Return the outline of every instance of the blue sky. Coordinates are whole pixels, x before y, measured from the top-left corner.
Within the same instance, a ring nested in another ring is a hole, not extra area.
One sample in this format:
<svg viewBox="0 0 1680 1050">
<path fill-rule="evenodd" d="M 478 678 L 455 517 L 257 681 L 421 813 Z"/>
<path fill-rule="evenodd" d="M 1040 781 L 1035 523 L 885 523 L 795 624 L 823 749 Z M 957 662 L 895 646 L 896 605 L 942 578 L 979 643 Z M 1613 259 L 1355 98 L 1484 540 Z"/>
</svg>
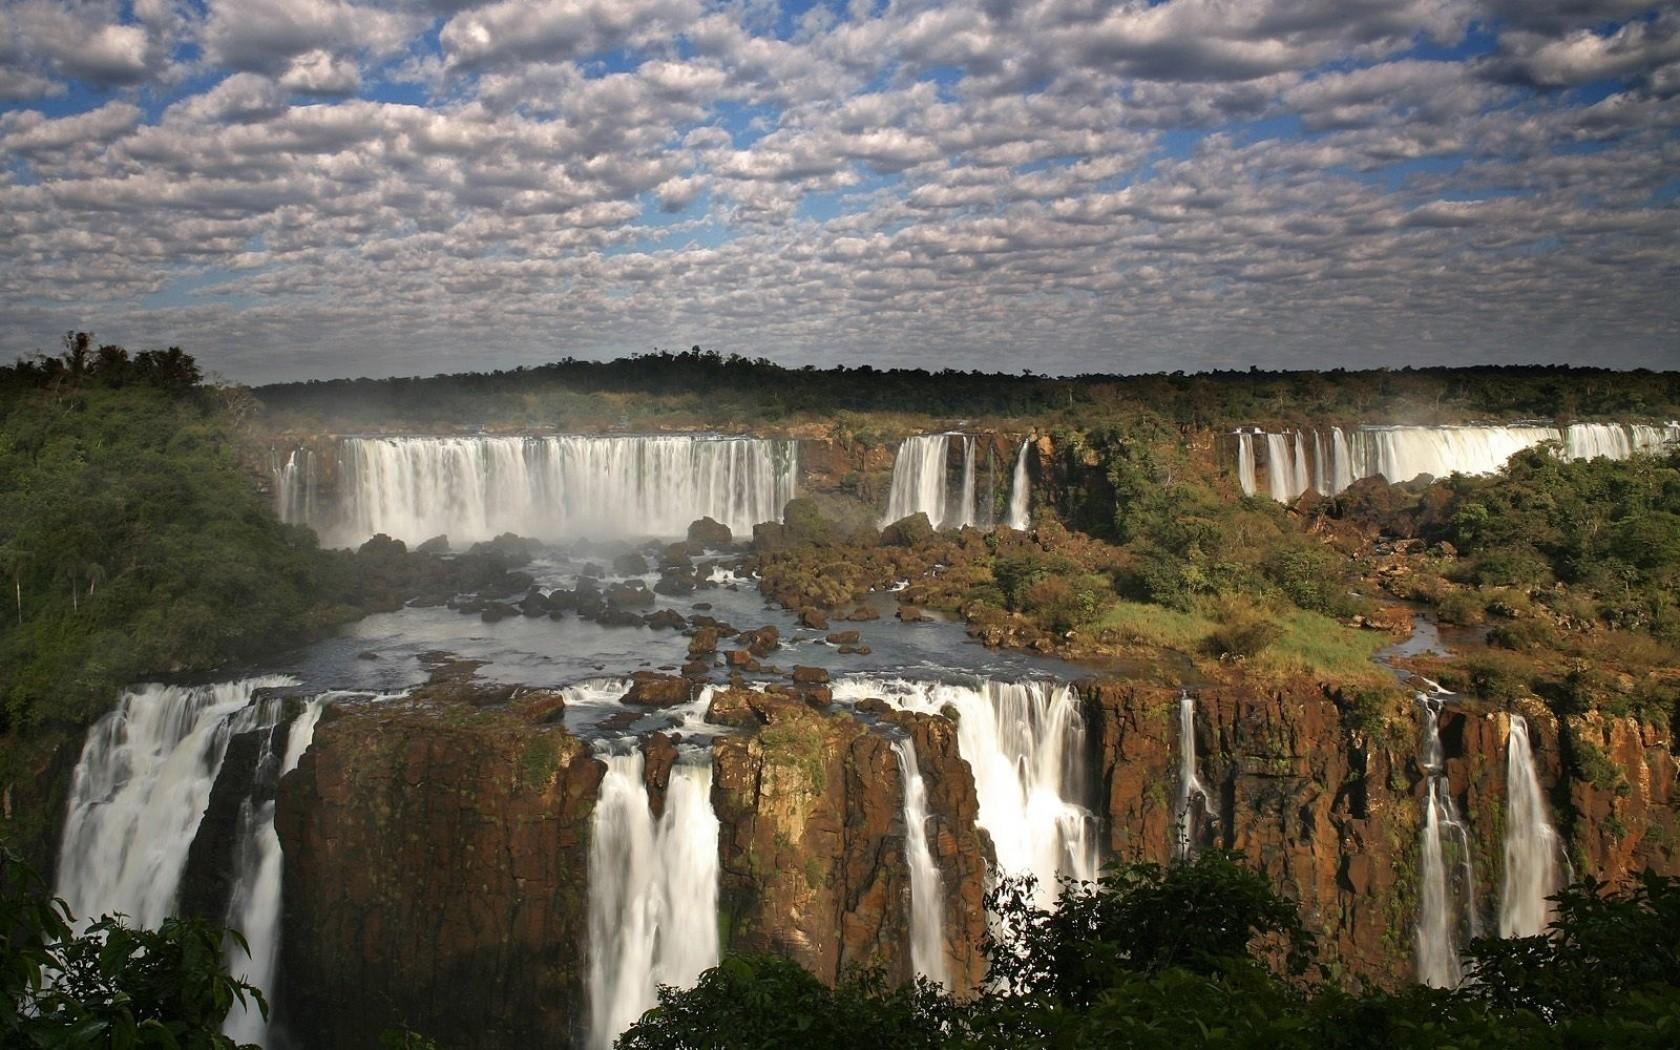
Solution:
<svg viewBox="0 0 1680 1050">
<path fill-rule="evenodd" d="M 70 327 L 134 346 L 180 344 L 235 380 L 424 373 L 699 344 L 784 361 L 1073 372 L 1541 361 L 1680 368 L 1680 9 L 1630 0 L 1028 0 L 803 2 L 676 0 L 6 0 L 0 7 L 0 354 L 50 349 Z"/>
</svg>

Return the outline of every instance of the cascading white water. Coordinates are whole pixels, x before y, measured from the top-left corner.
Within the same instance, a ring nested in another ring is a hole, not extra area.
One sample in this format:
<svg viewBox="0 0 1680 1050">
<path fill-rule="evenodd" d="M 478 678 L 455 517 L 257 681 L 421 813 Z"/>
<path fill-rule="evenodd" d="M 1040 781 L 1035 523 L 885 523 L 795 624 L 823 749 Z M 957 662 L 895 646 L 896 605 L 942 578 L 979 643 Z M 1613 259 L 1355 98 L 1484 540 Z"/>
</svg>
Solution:
<svg viewBox="0 0 1680 1050">
<path fill-rule="evenodd" d="M 906 856 L 910 877 L 910 934 L 912 967 L 917 974 L 942 985 L 948 981 L 943 932 L 944 899 L 942 878 L 931 850 L 927 833 L 928 813 L 926 786 L 919 769 L 913 740 L 899 739 L 892 744 L 904 785 L 904 817 L 906 828 Z"/>
<path fill-rule="evenodd" d="M 708 515 L 742 535 L 758 523 L 777 520 L 796 490 L 797 458 L 795 441 L 696 436 L 568 436 L 544 437 L 408 437 L 340 439 L 337 507 L 322 510 L 313 523 L 328 542 L 353 546 L 380 532 L 413 544 L 443 533 L 465 544 L 509 531 L 545 540 L 593 536 L 681 536 L 695 519 Z"/>
<path fill-rule="evenodd" d="M 1257 490 L 1256 469 L 1256 453 L 1253 433 L 1248 431 L 1237 431 L 1238 447 L 1238 474 L 1241 491 L 1247 496 L 1254 496 Z"/>
<path fill-rule="evenodd" d="M 239 845 L 238 872 L 227 916 L 228 927 L 240 931 L 248 942 L 249 956 L 233 947 L 228 953 L 228 973 L 244 979 L 265 993 L 273 1010 L 274 994 L 273 979 L 279 952 L 279 930 L 283 852 L 274 825 L 275 799 L 269 798 L 254 805 L 248 798 L 241 808 L 240 825 L 248 831 Z M 309 702 L 289 728 L 286 744 L 274 782 L 293 771 L 313 739 L 314 730 L 324 709 L 324 701 L 318 698 Z M 223 1031 L 241 1045 L 267 1046 L 268 1023 L 252 1001 L 242 1006 L 236 1000 L 224 1022 Z M 266 738 L 263 762 L 271 761 Z"/>
<path fill-rule="evenodd" d="M 1524 937 L 1542 934 L 1552 923 L 1554 909 L 1548 898 L 1560 889 L 1562 847 L 1558 834 L 1550 822 L 1533 755 L 1526 722 L 1521 716 L 1511 715 L 1507 749 L 1506 780 L 1507 805 L 1504 848 L 1504 870 L 1499 925 L 1500 937 Z"/>
<path fill-rule="evenodd" d="M 1352 471 L 1352 462 L 1346 435 L 1340 426 L 1331 429 L 1331 459 L 1328 471 L 1331 483 L 1327 495 L 1339 494 L 1354 483 L 1355 478 Z"/>
<path fill-rule="evenodd" d="M 1459 817 L 1450 795 L 1444 769 L 1444 754 L 1439 732 L 1440 698 L 1417 694 L 1423 728 L 1418 761 L 1426 775 L 1420 842 L 1418 910 L 1414 934 L 1417 976 L 1420 983 L 1439 988 L 1456 987 L 1463 975 L 1458 951 L 1459 899 L 1463 898 L 1463 913 L 1468 919 L 1472 937 L 1480 933 L 1473 897 L 1475 885 L 1468 825 Z M 1459 853 L 1457 887 L 1450 872 L 1448 840 Z"/>
<path fill-rule="evenodd" d="M 954 517 L 954 526 L 959 527 L 971 526 L 976 523 L 976 484 L 975 461 L 975 440 L 971 435 L 962 438 L 964 451 L 962 481 Z"/>
<path fill-rule="evenodd" d="M 282 460 L 277 451 L 271 454 L 276 516 L 285 523 L 311 524 L 317 520 L 318 509 L 316 504 L 318 487 L 316 463 L 313 451 L 305 447 L 291 450 Z"/>
<path fill-rule="evenodd" d="M 172 913 L 188 851 L 196 834 L 232 734 L 275 722 L 278 705 L 251 703 L 255 690 L 294 685 L 294 678 L 269 676 L 204 686 L 143 685 L 124 693 L 117 706 L 91 727 L 74 772 L 59 861 L 57 895 L 66 900 L 82 928 L 101 914 L 122 912 L 136 926 L 154 928 Z"/>
<path fill-rule="evenodd" d="M 954 433 L 911 437 L 904 439 L 895 457 L 887 510 L 880 523 L 885 525 L 918 512 L 925 513 L 936 528 L 954 528 L 975 524 L 976 517 L 975 438 Z M 948 465 L 954 439 L 962 442 L 964 464 L 959 487 L 953 491 L 949 488 Z"/>
<path fill-rule="evenodd" d="M 1292 491 L 1293 466 L 1288 434 L 1265 434 L 1267 450 L 1267 481 L 1268 491 L 1272 498 L 1281 502 L 1291 502 L 1300 494 Z"/>
<path fill-rule="evenodd" d="M 1084 767 L 1086 731 L 1076 694 L 1063 684 L 1035 681 L 1013 683 L 985 680 L 970 684 L 845 676 L 832 683 L 834 697 L 848 701 L 878 696 L 899 709 L 931 714 L 956 713 L 958 749 L 973 771 L 978 799 L 978 823 L 992 839 L 1002 874 L 1036 876 L 1038 903 L 1049 907 L 1059 894 L 1058 875 L 1082 881 L 1094 881 L 1099 869 L 1097 822 L 1092 813 Z"/>
<path fill-rule="evenodd" d="M 1340 493 L 1358 479 L 1380 475 L 1393 482 L 1406 482 L 1420 475 L 1487 474 L 1498 471 L 1513 454 L 1547 441 L 1560 442 L 1567 458 L 1586 459 L 1601 456 L 1618 459 L 1680 441 L 1680 424 L 1665 425 L 1581 423 L 1562 429 L 1537 425 L 1471 426 L 1361 426 L 1349 434 L 1333 426 L 1327 455 L 1318 431 L 1314 431 L 1316 460 L 1308 465 L 1303 436 L 1298 432 L 1265 434 L 1268 494 L 1282 502 L 1290 502 L 1308 488 L 1309 466 L 1314 487 L 1326 494 Z M 1238 431 L 1238 476 L 1245 494 L 1255 494 L 1257 449 L 1251 433 Z"/>
<path fill-rule="evenodd" d="M 658 985 L 690 987 L 704 970 L 718 963 L 719 824 L 710 804 L 711 763 L 677 764 L 670 773 L 663 816 L 656 821 L 649 806 L 641 753 L 605 755 L 606 772 L 593 814 L 589 860 L 589 987 L 592 1047 L 607 1050 L 621 1033 L 657 1002 Z"/>
<path fill-rule="evenodd" d="M 1210 796 L 1206 786 L 1199 779 L 1195 746 L 1194 719 L 1196 702 L 1186 690 L 1181 696 L 1179 704 L 1179 744 L 1180 750 L 1179 795 L 1175 813 L 1175 854 L 1181 858 L 1189 858 L 1194 851 L 1197 825 L 1207 816 Z"/>
<path fill-rule="evenodd" d="M 1308 459 L 1306 454 L 1303 434 L 1297 430 L 1293 436 L 1293 446 L 1291 487 L 1297 497 L 1311 488 Z"/>
<path fill-rule="evenodd" d="M 1020 531 L 1028 530 L 1030 523 L 1030 482 L 1028 472 L 1028 455 L 1031 443 L 1029 439 L 1023 441 L 1015 463 L 1011 483 L 1011 491 L 1007 523 L 1008 527 Z"/>
</svg>

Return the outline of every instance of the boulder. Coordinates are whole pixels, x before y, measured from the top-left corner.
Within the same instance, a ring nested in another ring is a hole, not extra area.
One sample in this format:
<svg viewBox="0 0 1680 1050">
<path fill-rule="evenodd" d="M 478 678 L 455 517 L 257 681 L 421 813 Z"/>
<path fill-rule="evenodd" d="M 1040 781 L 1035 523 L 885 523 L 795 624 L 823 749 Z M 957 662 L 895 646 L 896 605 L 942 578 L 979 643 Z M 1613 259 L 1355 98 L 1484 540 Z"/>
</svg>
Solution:
<svg viewBox="0 0 1680 1050">
<path fill-rule="evenodd" d="M 827 616 L 820 610 L 808 607 L 801 611 L 799 618 L 801 625 L 813 629 L 827 631 L 829 624 Z"/>
<path fill-rule="evenodd" d="M 691 523 L 687 531 L 687 539 L 690 544 L 697 544 L 704 548 L 717 549 L 730 546 L 733 542 L 732 530 L 726 525 L 716 521 L 708 516 Z"/>
<path fill-rule="evenodd" d="M 692 699 L 693 684 L 682 677 L 647 671 L 637 671 L 632 675 L 633 683 L 621 702 L 629 705 L 655 707 L 669 707 L 687 703 Z"/>
<path fill-rule="evenodd" d="M 868 605 L 859 605 L 846 614 L 844 619 L 850 622 L 867 622 L 879 619 L 880 614 L 878 610 Z"/>
<path fill-rule="evenodd" d="M 824 641 L 833 645 L 855 645 L 860 640 L 860 634 L 858 630 L 853 629 L 834 632 L 827 635 Z"/>
<path fill-rule="evenodd" d="M 415 550 L 419 554 L 432 556 L 450 553 L 450 545 L 447 535 L 439 535 L 422 542 Z"/>
<path fill-rule="evenodd" d="M 921 622 L 927 619 L 926 615 L 920 608 L 913 605 L 902 604 L 897 608 L 896 618 L 905 623 Z"/>
<path fill-rule="evenodd" d="M 756 724 L 758 720 L 752 706 L 755 694 L 752 690 L 733 688 L 714 690 L 705 715 L 705 721 L 712 724 L 740 727 Z"/>
<path fill-rule="evenodd" d="M 613 569 L 618 575 L 629 576 L 637 576 L 649 572 L 648 562 L 642 554 L 632 551 L 620 555 L 613 560 Z"/>
<path fill-rule="evenodd" d="M 918 511 L 914 514 L 907 516 L 889 524 L 881 530 L 881 545 L 896 547 L 912 547 L 933 535 L 935 531 L 926 513 Z"/>
<path fill-rule="evenodd" d="M 822 668 L 809 666 L 795 665 L 792 670 L 792 676 L 794 683 L 802 685 L 825 685 L 831 680 L 828 671 Z"/>
<path fill-rule="evenodd" d="M 691 656 L 699 656 L 714 653 L 717 649 L 719 638 L 719 633 L 716 627 L 708 626 L 697 628 L 688 646 L 688 651 Z"/>
<path fill-rule="evenodd" d="M 646 626 L 655 629 L 662 629 L 681 630 L 687 627 L 687 620 L 683 615 L 672 609 L 664 609 L 646 616 L 642 619 Z"/>
<path fill-rule="evenodd" d="M 761 669 L 761 665 L 751 652 L 737 649 L 726 653 L 727 666 L 732 669 L 756 672 Z"/>
</svg>

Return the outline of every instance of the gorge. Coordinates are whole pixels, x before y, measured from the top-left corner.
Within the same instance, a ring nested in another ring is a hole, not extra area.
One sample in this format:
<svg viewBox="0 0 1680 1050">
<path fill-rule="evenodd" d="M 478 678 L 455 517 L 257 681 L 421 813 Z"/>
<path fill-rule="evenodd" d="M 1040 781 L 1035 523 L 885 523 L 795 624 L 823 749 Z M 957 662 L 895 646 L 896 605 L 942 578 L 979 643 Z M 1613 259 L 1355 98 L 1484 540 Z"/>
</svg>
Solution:
<svg viewBox="0 0 1680 1050">
<path fill-rule="evenodd" d="M 985 979 L 986 895 L 1000 876 L 1031 876 L 1040 905 L 1114 861 L 1170 863 L 1205 850 L 1236 850 L 1299 904 L 1329 963 L 1349 982 L 1456 984 L 1469 936 L 1534 934 L 1568 867 L 1615 879 L 1646 865 L 1680 871 L 1675 752 L 1670 727 L 1625 711 L 1559 714 L 1531 696 L 1508 702 L 1431 691 L 1388 722 L 1368 714 L 1369 684 L 1302 672 L 1264 678 L 1183 668 L 1134 674 L 1122 660 L 1080 665 L 1057 646 L 975 645 L 975 622 L 931 607 L 929 580 L 974 572 L 973 551 L 1079 550 L 1057 518 L 1081 493 L 1091 454 L 1024 427 L 915 434 L 875 444 L 812 435 L 280 435 L 267 463 L 276 514 L 351 549 L 382 533 L 412 546 L 443 537 L 448 558 L 505 556 L 504 532 L 540 539 L 506 567 L 509 590 L 414 601 L 211 683 L 137 685 L 89 731 L 73 770 L 55 886 L 81 917 L 120 910 L 149 925 L 181 912 L 243 929 L 252 954 L 229 962 L 273 994 L 272 1022 L 236 1010 L 227 1031 L 277 1049 L 369 1045 L 394 1026 L 424 1031 L 447 1047 L 606 1046 L 655 1002 L 659 985 L 687 986 L 729 953 L 772 950 L 832 984 L 856 966 L 970 993 Z M 1367 428 L 1283 435 L 1242 432 L 1216 481 L 1237 493 L 1334 492 L 1371 473 L 1486 471 L 1499 450 L 1548 439 L 1514 426 L 1502 434 Z M 855 558 L 839 537 L 795 542 L 793 502 L 891 529 L 917 514 L 948 535 L 916 572 L 911 535 L 868 549 L 900 578 L 883 587 L 846 586 L 821 605 L 763 601 L 774 543 L 802 542 L 831 561 Z M 1653 435 L 1606 424 L 1592 448 L 1625 457 Z M 1588 747 L 1614 772 L 1582 772 Z"/>
</svg>

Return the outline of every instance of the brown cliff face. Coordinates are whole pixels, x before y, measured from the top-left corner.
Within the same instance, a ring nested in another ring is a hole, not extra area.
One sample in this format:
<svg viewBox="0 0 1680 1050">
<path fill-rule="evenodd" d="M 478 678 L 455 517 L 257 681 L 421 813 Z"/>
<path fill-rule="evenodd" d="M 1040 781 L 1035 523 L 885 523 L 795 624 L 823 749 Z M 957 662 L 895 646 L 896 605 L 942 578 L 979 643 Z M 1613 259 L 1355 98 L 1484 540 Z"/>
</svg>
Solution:
<svg viewBox="0 0 1680 1050">
<path fill-rule="evenodd" d="M 281 784 L 276 825 L 285 853 L 280 1024 L 303 1046 L 374 1047 L 383 1029 L 406 1024 L 453 1049 L 565 1044 L 578 1018 L 585 930 L 588 820 L 603 770 L 578 741 L 559 729 L 535 726 L 511 713 L 418 707 L 394 703 L 332 709 L 322 720 L 297 770 Z"/>
<path fill-rule="evenodd" d="M 834 982 L 851 967 L 878 967 L 894 982 L 909 979 L 909 880 L 904 841 L 902 777 L 888 737 L 847 714 L 822 716 L 794 697 L 759 696 L 753 703 L 763 728 L 754 736 L 725 738 L 715 744 L 714 804 L 721 824 L 722 906 L 728 917 L 727 949 L 776 952 L 790 957 L 825 981 Z M 978 908 L 983 867 L 973 821 L 977 806 L 967 765 L 955 761 L 955 741 L 949 725 L 916 722 L 912 727 L 937 829 L 933 837 L 946 889 L 946 935 L 953 982 L 966 987 L 978 977 L 983 918 Z"/>
<path fill-rule="evenodd" d="M 1320 937 L 1324 960 L 1348 979 L 1367 978 L 1392 987 L 1412 979 L 1419 829 L 1426 783 L 1416 758 L 1422 723 L 1402 717 L 1375 735 L 1352 729 L 1331 693 L 1304 683 L 1274 692 L 1214 688 L 1197 694 L 1194 724 L 1200 777 L 1213 796 L 1214 819 L 1196 844 L 1238 850 L 1302 906 L 1304 918 Z M 1572 839 L 1577 867 L 1611 881 L 1647 865 L 1668 873 L 1680 872 L 1675 760 L 1668 732 L 1633 720 L 1591 716 L 1570 721 L 1569 736 L 1587 741 L 1606 761 L 1590 764 L 1599 782 L 1584 778 L 1552 715 L 1536 703 L 1524 706 L 1539 775 L 1557 824 Z M 1172 856 L 1179 775 L 1178 695 L 1170 690 L 1096 681 L 1080 687 L 1091 705 L 1101 795 L 1114 859 L 1164 862 Z M 1483 931 L 1494 932 L 1503 876 L 1509 713 L 1467 705 L 1447 707 L 1439 718 L 1443 765 L 1453 803 L 1470 824 L 1475 882 L 1474 908 Z"/>
</svg>

